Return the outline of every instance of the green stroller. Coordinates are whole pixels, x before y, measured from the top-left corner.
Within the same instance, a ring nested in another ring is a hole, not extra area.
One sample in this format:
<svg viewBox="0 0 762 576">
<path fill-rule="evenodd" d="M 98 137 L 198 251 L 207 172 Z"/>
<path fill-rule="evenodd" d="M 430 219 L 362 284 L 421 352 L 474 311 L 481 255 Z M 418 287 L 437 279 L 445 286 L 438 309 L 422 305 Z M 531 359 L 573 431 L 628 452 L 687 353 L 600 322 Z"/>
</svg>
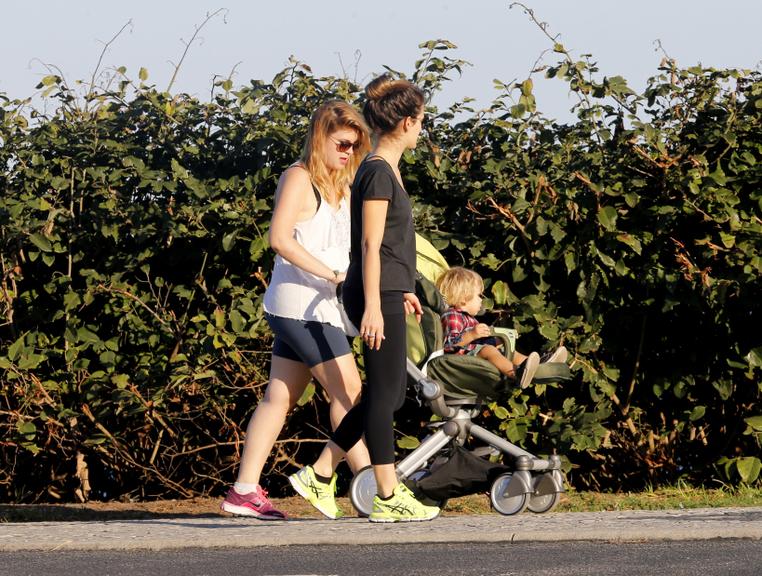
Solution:
<svg viewBox="0 0 762 576">
<path fill-rule="evenodd" d="M 480 413 L 483 403 L 499 398 L 511 386 L 493 364 L 476 356 L 441 354 L 443 336 L 440 315 L 445 309 L 445 303 L 433 284 L 434 279 L 449 266 L 441 255 L 426 239 L 416 235 L 418 277 L 416 290 L 424 311 L 420 325 L 411 315 L 408 319 L 408 377 L 418 395 L 441 420 L 429 424 L 432 432 L 420 445 L 396 465 L 397 476 L 424 502 L 443 506 L 447 498 L 489 489 L 491 503 L 494 509 L 503 515 L 515 515 L 527 509 L 536 513 L 548 512 L 556 506 L 565 487 L 560 458 L 556 455 L 539 458 L 478 425 L 471 420 Z M 368 515 L 372 511 L 376 485 L 372 468 L 368 467 L 357 474 L 350 485 L 350 500 L 361 515 Z M 532 382 L 540 384 L 568 380 L 571 376 L 567 363 L 547 362 L 539 365 Z M 504 352 L 509 359 L 515 350 L 516 331 L 501 329 L 494 334 L 503 341 Z M 464 447 L 468 438 L 475 438 L 485 444 L 470 451 Z M 490 462 L 489 456 L 508 455 L 511 465 Z"/>
</svg>

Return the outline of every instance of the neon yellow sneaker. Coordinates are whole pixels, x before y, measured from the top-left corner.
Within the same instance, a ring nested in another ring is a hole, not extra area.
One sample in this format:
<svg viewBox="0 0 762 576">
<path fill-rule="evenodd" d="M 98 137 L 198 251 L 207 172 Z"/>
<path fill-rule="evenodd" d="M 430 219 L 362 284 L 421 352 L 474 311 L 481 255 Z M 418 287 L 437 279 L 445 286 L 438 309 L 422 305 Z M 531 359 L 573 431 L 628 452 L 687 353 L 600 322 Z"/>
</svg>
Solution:
<svg viewBox="0 0 762 576">
<path fill-rule="evenodd" d="M 391 498 L 383 501 L 377 494 L 373 501 L 373 510 L 369 517 L 369 522 L 406 522 L 431 520 L 439 515 L 440 511 L 438 507 L 425 505 L 415 499 L 412 493 L 405 485 L 400 483 L 395 489 Z"/>
<path fill-rule="evenodd" d="M 296 492 L 304 498 L 314 507 L 327 517 L 331 519 L 337 519 L 343 517 L 345 513 L 336 505 L 335 496 L 337 475 L 334 473 L 329 483 L 320 482 L 316 477 L 312 466 L 306 466 L 288 477 L 289 481 Z"/>
</svg>

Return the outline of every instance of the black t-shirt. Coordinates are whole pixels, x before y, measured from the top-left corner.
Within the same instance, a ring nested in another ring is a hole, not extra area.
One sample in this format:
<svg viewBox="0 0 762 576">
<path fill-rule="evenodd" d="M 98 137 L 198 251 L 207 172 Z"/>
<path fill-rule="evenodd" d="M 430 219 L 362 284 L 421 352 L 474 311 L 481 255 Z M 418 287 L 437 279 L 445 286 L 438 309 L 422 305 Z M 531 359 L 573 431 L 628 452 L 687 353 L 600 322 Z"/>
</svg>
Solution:
<svg viewBox="0 0 762 576">
<path fill-rule="evenodd" d="M 415 239 L 410 199 L 407 193 L 399 183 L 390 165 L 383 159 L 377 156 L 367 158 L 359 167 L 352 186 L 350 207 L 351 215 L 351 260 L 347 276 L 347 284 L 362 291 L 362 239 L 363 235 L 362 218 L 363 202 L 367 200 L 388 200 L 385 228 L 380 251 L 380 292 L 392 291 L 415 292 L 415 268 L 416 258 Z"/>
</svg>

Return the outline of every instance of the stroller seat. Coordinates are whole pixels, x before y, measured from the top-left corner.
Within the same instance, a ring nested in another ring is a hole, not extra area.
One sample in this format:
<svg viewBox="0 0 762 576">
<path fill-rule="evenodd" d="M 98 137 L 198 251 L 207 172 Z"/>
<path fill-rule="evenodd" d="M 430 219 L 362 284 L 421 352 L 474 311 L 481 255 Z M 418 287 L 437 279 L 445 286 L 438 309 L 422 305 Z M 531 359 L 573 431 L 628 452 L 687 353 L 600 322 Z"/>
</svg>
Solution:
<svg viewBox="0 0 762 576">
<path fill-rule="evenodd" d="M 483 404 L 506 394 L 513 383 L 507 381 L 494 365 L 480 357 L 445 354 L 441 354 L 442 330 L 439 315 L 446 307 L 431 279 L 420 273 L 421 245 L 429 254 L 426 260 L 431 261 L 431 251 L 438 253 L 426 240 L 416 236 L 419 271 L 416 288 L 424 313 L 420 325 L 412 316 L 408 316 L 408 348 L 407 374 L 418 395 L 441 420 L 430 424 L 431 434 L 414 450 L 396 465 L 397 476 L 424 502 L 442 505 L 447 498 L 489 489 L 492 506 L 501 514 L 512 515 L 528 509 L 536 513 L 548 512 L 556 506 L 564 489 L 560 457 L 555 455 L 539 458 L 473 422 Z M 350 499 L 360 514 L 370 515 L 377 486 L 371 467 L 358 472 L 350 487 Z M 544 384 L 572 378 L 566 363 L 542 363 L 538 368 L 532 383 Z M 510 358 L 515 350 L 516 332 L 504 331 L 494 334 L 502 339 L 506 356 Z M 506 454 L 511 461 L 510 465 L 495 463 L 483 456 Z M 485 445 L 474 450 L 466 450 L 464 446 L 469 438 L 476 438 Z M 442 485 L 451 480 L 451 486 Z"/>
</svg>

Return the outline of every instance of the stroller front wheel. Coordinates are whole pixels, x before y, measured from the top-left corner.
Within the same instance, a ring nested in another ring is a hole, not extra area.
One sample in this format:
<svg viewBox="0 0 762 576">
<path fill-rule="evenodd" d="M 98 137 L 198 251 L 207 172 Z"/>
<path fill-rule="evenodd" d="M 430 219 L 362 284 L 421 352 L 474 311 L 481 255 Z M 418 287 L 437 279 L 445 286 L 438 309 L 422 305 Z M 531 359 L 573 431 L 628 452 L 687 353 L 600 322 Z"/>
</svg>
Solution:
<svg viewBox="0 0 762 576">
<path fill-rule="evenodd" d="M 531 512 L 539 514 L 548 512 L 554 509 L 560 500 L 560 493 L 554 493 L 537 496 L 533 494 L 529 496 L 527 509 Z"/>
</svg>

